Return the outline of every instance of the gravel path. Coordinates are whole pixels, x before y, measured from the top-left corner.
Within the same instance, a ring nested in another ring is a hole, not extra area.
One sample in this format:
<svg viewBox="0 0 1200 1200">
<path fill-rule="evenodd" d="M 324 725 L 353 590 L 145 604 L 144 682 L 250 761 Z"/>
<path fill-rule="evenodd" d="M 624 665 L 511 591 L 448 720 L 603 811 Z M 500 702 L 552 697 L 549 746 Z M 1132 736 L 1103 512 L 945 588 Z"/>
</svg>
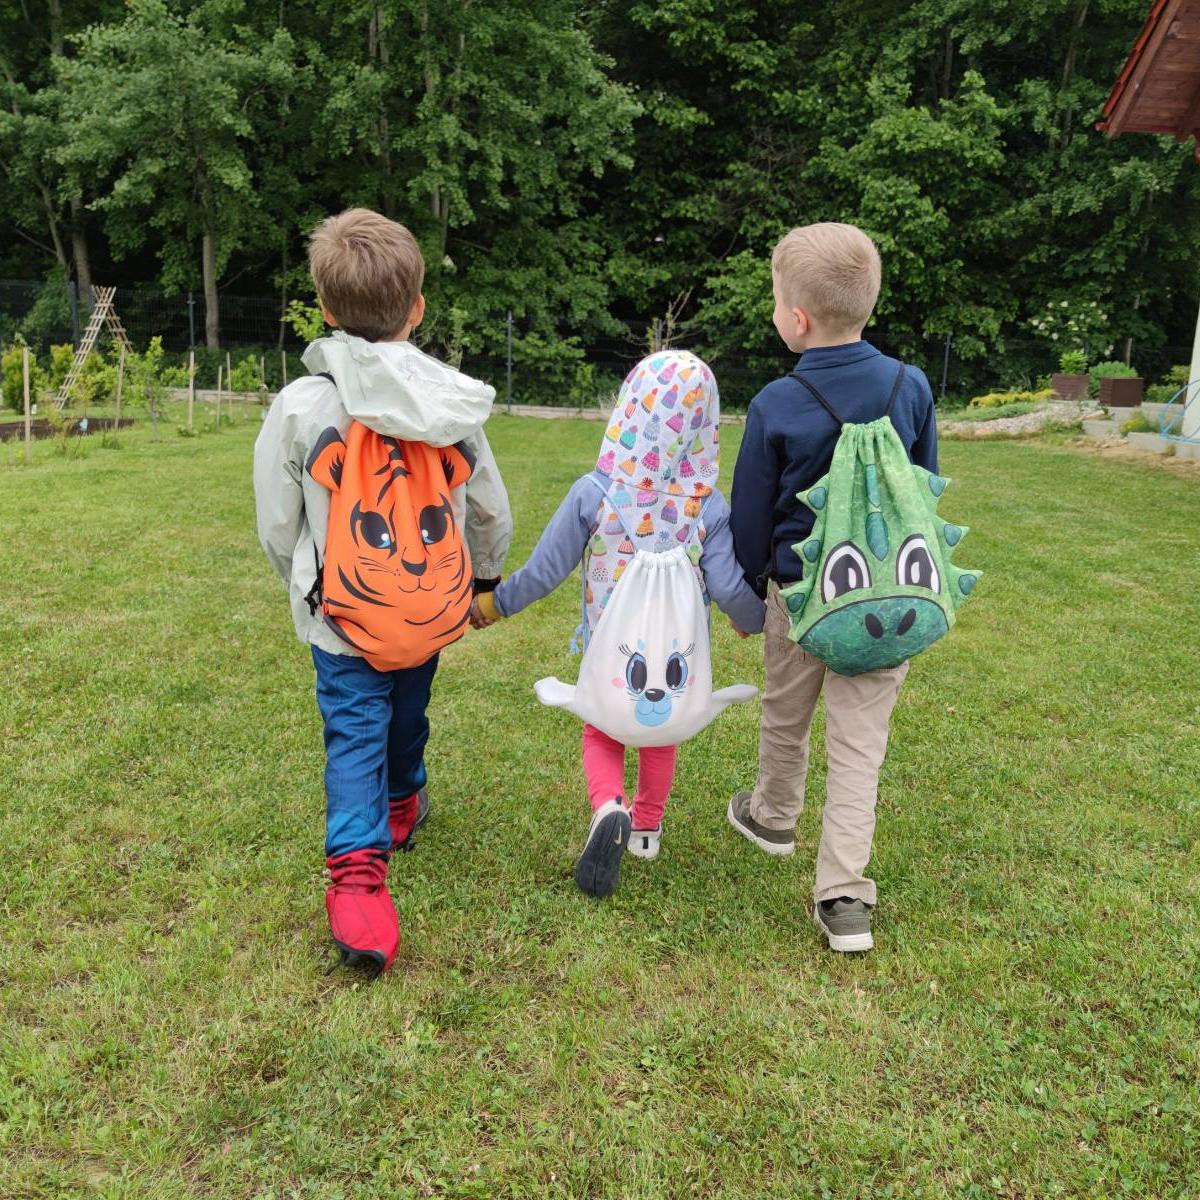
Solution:
<svg viewBox="0 0 1200 1200">
<path fill-rule="evenodd" d="M 939 435 L 965 438 L 995 436 L 1018 436 L 1040 432 L 1048 426 L 1077 425 L 1085 418 L 1103 416 L 1103 411 L 1092 403 L 1082 404 L 1076 402 L 1056 401 L 1043 407 L 1022 415 L 987 421 L 949 421 L 939 424 Z"/>
</svg>

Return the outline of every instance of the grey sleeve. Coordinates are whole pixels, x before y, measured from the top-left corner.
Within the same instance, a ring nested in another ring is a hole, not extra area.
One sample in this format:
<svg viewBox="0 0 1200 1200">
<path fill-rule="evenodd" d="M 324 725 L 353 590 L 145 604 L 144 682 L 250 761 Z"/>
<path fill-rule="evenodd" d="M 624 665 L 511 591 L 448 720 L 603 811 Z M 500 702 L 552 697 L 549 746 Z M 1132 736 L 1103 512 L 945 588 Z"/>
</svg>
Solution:
<svg viewBox="0 0 1200 1200">
<path fill-rule="evenodd" d="M 268 410 L 254 448 L 253 475 L 258 537 L 272 566 L 285 583 L 290 583 L 293 556 L 304 525 L 304 504 L 301 477 L 304 462 L 296 456 L 301 449 L 294 445 L 294 422 L 287 419 L 285 399 L 277 397 Z"/>
<path fill-rule="evenodd" d="M 719 492 L 715 492 L 704 509 L 706 534 L 699 564 L 704 577 L 709 596 L 742 632 L 750 634 L 762 633 L 765 621 L 765 604 L 750 587 L 736 557 L 728 506 Z"/>
<path fill-rule="evenodd" d="M 574 484 L 547 525 L 527 563 L 499 585 L 494 594 L 496 606 L 503 616 L 511 616 L 554 591 L 571 573 L 580 562 L 594 528 L 601 494 L 586 476 Z"/>
<path fill-rule="evenodd" d="M 481 579 L 495 579 L 501 576 L 512 538 L 513 524 L 507 493 L 494 456 L 484 432 L 480 430 L 464 440 L 475 459 L 474 471 L 466 483 L 465 534 L 475 576 Z"/>
</svg>

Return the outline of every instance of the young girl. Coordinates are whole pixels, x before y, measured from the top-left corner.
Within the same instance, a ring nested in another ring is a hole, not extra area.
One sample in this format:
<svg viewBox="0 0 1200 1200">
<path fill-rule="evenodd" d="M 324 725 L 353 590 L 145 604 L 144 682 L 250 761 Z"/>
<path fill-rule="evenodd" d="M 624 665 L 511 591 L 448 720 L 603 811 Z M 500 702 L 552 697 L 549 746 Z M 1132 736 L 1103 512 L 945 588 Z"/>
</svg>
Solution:
<svg viewBox="0 0 1200 1200">
<path fill-rule="evenodd" d="M 543 533 L 528 563 L 491 592 L 477 596 L 477 618 L 482 624 L 513 615 L 552 592 L 583 560 L 584 612 L 581 630 L 585 644 L 637 548 L 659 552 L 685 545 L 697 570 L 703 593 L 716 602 L 742 634 L 762 632 L 765 606 L 747 584 L 735 558 L 728 506 L 715 485 L 719 463 L 719 401 L 717 385 L 707 365 L 688 352 L 661 351 L 643 360 L 626 376 L 605 433 L 595 470 L 575 482 Z M 640 748 L 637 787 L 631 811 L 625 797 L 625 746 L 586 722 L 583 728 L 583 766 L 594 816 L 574 877 L 581 891 L 598 898 L 615 890 L 626 845 L 636 857 L 651 860 L 658 856 L 662 834 L 662 816 L 675 773 L 677 746 Z"/>
</svg>

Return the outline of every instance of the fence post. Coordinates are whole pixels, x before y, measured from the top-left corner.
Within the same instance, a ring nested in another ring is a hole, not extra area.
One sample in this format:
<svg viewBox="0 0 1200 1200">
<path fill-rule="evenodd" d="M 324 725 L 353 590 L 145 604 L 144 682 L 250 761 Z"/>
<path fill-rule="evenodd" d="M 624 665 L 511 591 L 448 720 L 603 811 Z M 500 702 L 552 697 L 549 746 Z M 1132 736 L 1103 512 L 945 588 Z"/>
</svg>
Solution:
<svg viewBox="0 0 1200 1200">
<path fill-rule="evenodd" d="M 187 429 L 189 436 L 193 431 L 194 380 L 195 371 L 194 350 L 189 350 L 188 384 L 187 401 Z"/>
<path fill-rule="evenodd" d="M 286 387 L 288 383 L 287 373 L 286 350 L 281 350 L 280 354 L 281 360 L 281 370 L 282 386 Z"/>
<path fill-rule="evenodd" d="M 189 290 L 187 296 L 188 317 L 189 339 L 189 349 L 193 350 L 195 346 L 194 304 L 194 297 L 193 292 Z"/>
<path fill-rule="evenodd" d="M 75 280 L 69 280 L 67 286 L 71 318 L 73 347 L 78 350 L 80 340 L 79 329 L 78 304 L 78 289 Z"/>
<path fill-rule="evenodd" d="M 125 367 L 125 348 L 124 343 L 120 343 L 116 388 L 114 431 L 114 441 L 119 436 L 123 393 L 123 379 Z"/>
<path fill-rule="evenodd" d="M 944 348 L 943 368 L 940 387 L 939 400 L 944 402 L 946 396 L 946 392 L 948 379 L 948 370 L 952 340 L 952 334 L 946 333 Z"/>
<path fill-rule="evenodd" d="M 506 366 L 506 403 L 507 411 L 511 416 L 512 410 L 512 377 L 513 359 L 512 352 L 513 330 L 513 316 L 512 311 L 508 310 L 506 319 L 507 335 Z"/>
<path fill-rule="evenodd" d="M 24 427 L 25 443 L 24 454 L 25 464 L 29 465 L 32 461 L 31 442 L 31 409 L 29 349 L 26 344 L 22 349 L 23 390 L 24 408 Z"/>
<path fill-rule="evenodd" d="M 222 392 L 222 367 L 219 363 L 218 368 L 217 390 L 216 397 L 216 411 L 215 426 L 219 431 Z"/>
</svg>

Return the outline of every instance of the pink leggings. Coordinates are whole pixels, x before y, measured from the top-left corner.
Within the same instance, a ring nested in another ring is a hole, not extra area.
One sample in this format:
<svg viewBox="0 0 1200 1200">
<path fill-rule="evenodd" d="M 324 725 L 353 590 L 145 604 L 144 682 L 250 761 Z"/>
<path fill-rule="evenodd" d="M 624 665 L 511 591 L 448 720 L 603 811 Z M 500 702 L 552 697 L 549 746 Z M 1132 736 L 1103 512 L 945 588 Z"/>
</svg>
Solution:
<svg viewBox="0 0 1200 1200">
<path fill-rule="evenodd" d="M 582 756 L 589 797 L 593 810 L 616 797 L 625 800 L 625 757 L 626 747 L 586 722 L 583 727 Z M 639 750 L 637 790 L 632 809 L 632 828 L 643 830 L 656 828 L 660 823 L 674 777 L 677 747 L 644 747 Z"/>
</svg>

